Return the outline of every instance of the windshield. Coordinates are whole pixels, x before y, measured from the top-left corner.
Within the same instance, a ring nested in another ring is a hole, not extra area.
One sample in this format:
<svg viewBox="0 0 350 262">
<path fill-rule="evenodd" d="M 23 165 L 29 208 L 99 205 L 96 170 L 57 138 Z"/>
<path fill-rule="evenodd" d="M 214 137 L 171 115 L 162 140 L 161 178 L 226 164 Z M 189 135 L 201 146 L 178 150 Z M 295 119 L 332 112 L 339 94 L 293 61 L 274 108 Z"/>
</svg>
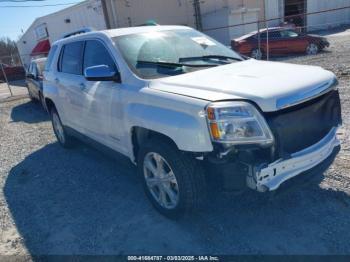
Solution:
<svg viewBox="0 0 350 262">
<path fill-rule="evenodd" d="M 142 78 L 151 79 L 164 77 L 187 73 L 215 66 L 236 62 L 242 60 L 241 56 L 217 41 L 197 31 L 190 29 L 178 29 L 180 30 L 158 31 L 120 36 L 113 38 L 122 55 L 133 72 Z"/>
</svg>

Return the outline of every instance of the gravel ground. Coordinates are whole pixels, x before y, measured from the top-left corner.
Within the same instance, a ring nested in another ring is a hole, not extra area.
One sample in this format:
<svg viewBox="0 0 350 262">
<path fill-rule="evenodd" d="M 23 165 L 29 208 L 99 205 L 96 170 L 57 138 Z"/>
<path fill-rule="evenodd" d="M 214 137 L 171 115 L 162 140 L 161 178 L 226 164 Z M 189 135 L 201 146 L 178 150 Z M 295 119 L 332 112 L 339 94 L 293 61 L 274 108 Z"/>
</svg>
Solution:
<svg viewBox="0 0 350 262">
<path fill-rule="evenodd" d="M 38 104 L 34 104 L 27 99 L 0 103 L 0 188 L 0 255 L 78 254 L 274 254 L 350 254 L 350 144 L 349 139 L 350 119 L 349 65 L 350 61 L 350 35 L 331 36 L 331 49 L 317 56 L 287 59 L 288 62 L 319 65 L 336 72 L 340 79 L 340 88 L 343 110 L 344 126 L 340 132 L 342 148 L 330 168 L 325 171 L 320 167 L 305 175 L 290 181 L 274 194 L 260 194 L 250 191 L 238 195 L 230 193 L 213 194 L 207 208 L 195 216 L 178 222 L 167 220 L 155 212 L 144 196 L 133 165 L 125 158 L 113 159 L 82 144 L 72 150 L 64 150 L 56 143 L 48 117 Z"/>
</svg>

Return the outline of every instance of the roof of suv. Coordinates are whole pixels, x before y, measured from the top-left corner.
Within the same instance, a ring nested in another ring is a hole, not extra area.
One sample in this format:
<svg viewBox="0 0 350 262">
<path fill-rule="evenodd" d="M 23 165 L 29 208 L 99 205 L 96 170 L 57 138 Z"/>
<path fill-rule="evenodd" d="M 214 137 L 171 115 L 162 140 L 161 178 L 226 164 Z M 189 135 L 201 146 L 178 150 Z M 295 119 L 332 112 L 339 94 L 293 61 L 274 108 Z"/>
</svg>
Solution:
<svg viewBox="0 0 350 262">
<path fill-rule="evenodd" d="M 111 38 L 119 36 L 126 35 L 142 33 L 155 32 L 171 30 L 186 29 L 192 29 L 192 28 L 185 26 L 141 26 L 139 27 L 134 27 L 122 28 L 106 30 L 98 31 L 94 31 L 82 34 L 79 34 L 65 38 L 59 40 L 54 43 L 55 44 L 63 42 L 68 42 L 74 39 L 83 39 L 86 37 L 90 36 L 94 36 L 103 34 L 106 35 Z"/>
<path fill-rule="evenodd" d="M 183 29 L 191 29 L 190 27 L 182 26 L 139 26 L 141 27 L 136 27 L 122 28 L 109 30 L 101 31 L 107 33 L 110 37 L 114 37 L 124 35 L 134 34 L 141 33 L 153 32 L 162 31 L 172 30 Z"/>
</svg>

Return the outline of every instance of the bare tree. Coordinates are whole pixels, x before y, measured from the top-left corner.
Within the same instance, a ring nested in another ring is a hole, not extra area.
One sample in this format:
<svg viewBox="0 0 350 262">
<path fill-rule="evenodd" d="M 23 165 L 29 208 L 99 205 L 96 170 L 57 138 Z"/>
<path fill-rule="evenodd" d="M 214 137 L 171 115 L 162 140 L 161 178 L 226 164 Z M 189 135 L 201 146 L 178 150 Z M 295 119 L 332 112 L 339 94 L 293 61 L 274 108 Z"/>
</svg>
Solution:
<svg viewBox="0 0 350 262">
<path fill-rule="evenodd" d="M 16 42 L 8 38 L 0 38 L 0 62 L 6 64 L 12 65 L 16 65 L 20 64 L 19 57 L 19 53 L 16 44 Z"/>
</svg>

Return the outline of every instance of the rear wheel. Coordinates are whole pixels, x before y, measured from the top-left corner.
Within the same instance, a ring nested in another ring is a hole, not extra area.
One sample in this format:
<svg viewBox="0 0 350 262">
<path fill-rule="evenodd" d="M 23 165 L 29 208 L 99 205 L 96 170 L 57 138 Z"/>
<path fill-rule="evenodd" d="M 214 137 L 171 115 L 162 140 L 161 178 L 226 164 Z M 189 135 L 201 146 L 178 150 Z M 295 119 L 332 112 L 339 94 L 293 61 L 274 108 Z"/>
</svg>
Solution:
<svg viewBox="0 0 350 262">
<path fill-rule="evenodd" d="M 319 48 L 317 44 L 311 43 L 307 46 L 307 47 L 306 51 L 307 55 L 315 55 L 319 52 Z"/>
<path fill-rule="evenodd" d="M 197 209 L 205 198 L 205 182 L 204 173 L 196 160 L 180 151 L 168 141 L 161 139 L 152 139 L 141 148 L 138 157 L 138 165 L 144 188 L 147 196 L 155 208 L 162 214 L 173 219 L 178 218 Z"/>
<path fill-rule="evenodd" d="M 253 49 L 251 53 L 251 57 L 257 60 L 261 60 L 263 56 L 262 51 L 259 49 Z"/>
<path fill-rule="evenodd" d="M 56 109 L 53 107 L 51 110 L 51 116 L 53 129 L 57 139 L 61 146 L 62 146 L 65 148 L 69 148 L 73 146 L 73 139 L 71 136 L 70 137 L 62 124 L 61 120 Z"/>
</svg>

